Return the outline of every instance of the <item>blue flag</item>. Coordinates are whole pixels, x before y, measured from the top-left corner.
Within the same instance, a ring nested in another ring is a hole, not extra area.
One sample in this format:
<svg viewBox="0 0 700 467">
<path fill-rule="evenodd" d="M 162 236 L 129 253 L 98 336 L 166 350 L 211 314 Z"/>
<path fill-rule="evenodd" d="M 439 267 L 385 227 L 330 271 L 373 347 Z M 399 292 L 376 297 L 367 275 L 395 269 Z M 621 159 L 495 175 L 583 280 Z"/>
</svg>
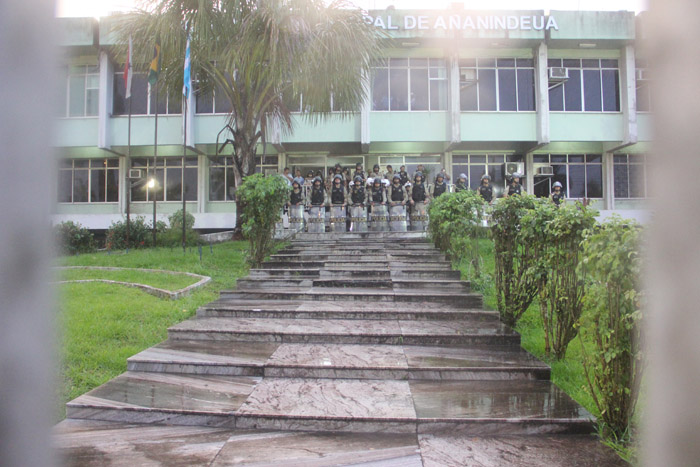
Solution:
<svg viewBox="0 0 700 467">
<path fill-rule="evenodd" d="M 184 73 L 183 96 L 187 99 L 191 90 L 191 72 L 190 49 L 190 38 L 188 33 L 188 36 L 186 46 L 186 50 L 184 68 Z"/>
</svg>

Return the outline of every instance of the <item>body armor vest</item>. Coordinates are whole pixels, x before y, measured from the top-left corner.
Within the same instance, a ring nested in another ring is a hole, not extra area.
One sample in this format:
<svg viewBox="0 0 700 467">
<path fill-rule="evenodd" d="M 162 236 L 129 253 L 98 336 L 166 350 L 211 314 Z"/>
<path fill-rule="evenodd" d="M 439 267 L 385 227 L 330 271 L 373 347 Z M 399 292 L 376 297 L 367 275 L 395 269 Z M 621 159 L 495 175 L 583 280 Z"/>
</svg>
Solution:
<svg viewBox="0 0 700 467">
<path fill-rule="evenodd" d="M 316 206 L 321 205 L 324 203 L 324 192 L 322 188 L 318 189 L 313 188 L 312 190 L 311 199 L 311 204 Z"/>
<path fill-rule="evenodd" d="M 332 204 L 343 204 L 345 201 L 344 188 L 342 186 L 338 187 L 333 186 L 331 194 L 331 200 Z"/>
<path fill-rule="evenodd" d="M 420 184 L 416 184 L 413 186 L 412 193 L 412 198 L 414 202 L 421 202 L 425 201 L 426 197 L 425 187 L 423 183 L 421 182 Z"/>
<path fill-rule="evenodd" d="M 391 201 L 395 202 L 399 202 L 403 201 L 404 197 L 403 188 L 402 190 L 401 186 L 392 185 L 392 188 Z"/>
<path fill-rule="evenodd" d="M 551 197 L 553 202 L 558 206 L 560 205 L 562 200 L 564 199 L 564 195 L 563 192 L 558 193 L 558 194 L 555 192 L 553 192 Z"/>
<path fill-rule="evenodd" d="M 406 186 L 405 185 L 409 180 L 409 178 L 407 172 L 401 172 L 399 173 L 400 177 L 400 182 L 402 186 Z"/>
<path fill-rule="evenodd" d="M 467 189 L 466 185 L 460 182 L 457 182 L 455 185 L 455 192 L 466 191 Z"/>
<path fill-rule="evenodd" d="M 511 195 L 518 194 L 516 195 L 521 195 L 522 189 L 522 185 L 518 183 L 519 184 L 509 185 L 508 194 Z"/>
<path fill-rule="evenodd" d="M 302 190 L 297 191 L 299 192 L 292 191 L 290 198 L 290 204 L 295 205 L 303 202 Z"/>
<path fill-rule="evenodd" d="M 483 199 L 488 202 L 491 202 L 493 193 L 493 188 L 491 185 L 485 186 L 486 185 L 481 185 L 478 190 Z"/>
<path fill-rule="evenodd" d="M 373 202 L 379 202 L 379 203 L 383 202 L 383 189 L 381 186 L 380 188 L 375 190 L 373 187 L 372 190 L 371 194 Z"/>
<path fill-rule="evenodd" d="M 447 186 L 444 182 L 441 184 L 435 184 L 433 191 L 433 196 L 436 198 L 445 192 L 447 188 Z"/>
<path fill-rule="evenodd" d="M 354 204 L 364 204 L 365 200 L 365 191 L 362 187 L 356 190 L 354 188 L 351 193 L 351 197 L 353 205 Z"/>
</svg>

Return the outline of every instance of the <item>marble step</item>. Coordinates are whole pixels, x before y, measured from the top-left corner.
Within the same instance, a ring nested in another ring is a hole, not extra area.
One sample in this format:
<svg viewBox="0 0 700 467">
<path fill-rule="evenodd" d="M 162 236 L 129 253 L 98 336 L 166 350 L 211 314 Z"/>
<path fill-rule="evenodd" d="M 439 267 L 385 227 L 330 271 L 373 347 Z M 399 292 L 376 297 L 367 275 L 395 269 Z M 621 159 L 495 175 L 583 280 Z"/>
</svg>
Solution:
<svg viewBox="0 0 700 467">
<path fill-rule="evenodd" d="M 410 381 L 300 378 L 273 378 L 202 376 L 141 372 L 128 372 L 67 403 L 67 418 L 173 425 L 192 425 L 264 430 L 352 432 L 437 433 L 448 432 L 465 436 L 550 434 L 557 433 L 577 434 L 590 433 L 594 430 L 592 416 L 562 391 L 548 381 Z"/>
<path fill-rule="evenodd" d="M 453 320 L 428 320 L 420 321 L 396 319 L 374 320 L 313 319 L 255 318 L 225 318 L 215 317 L 192 319 L 176 324 L 168 329 L 170 339 L 253 342 L 357 344 L 417 345 L 456 346 L 479 345 L 520 345 L 520 336 L 500 322 L 467 319 Z"/>
<path fill-rule="evenodd" d="M 197 317 L 249 317 L 305 319 L 309 318 L 348 319 L 373 319 L 440 320 L 467 319 L 489 321 L 500 321 L 498 312 L 484 310 L 480 308 L 470 309 L 446 305 L 427 307 L 421 303 L 382 302 L 381 306 L 377 306 L 375 302 L 347 301 L 342 300 L 327 302 L 320 301 L 286 300 L 233 300 L 221 299 L 201 307 L 197 311 Z"/>
<path fill-rule="evenodd" d="M 550 368 L 517 346 L 427 347 L 423 346 L 380 345 L 298 344 L 186 340 L 171 339 L 141 352 L 127 359 L 127 370 L 135 371 L 228 376 L 299 377 L 401 380 L 510 380 L 520 379 L 549 380 Z"/>
<path fill-rule="evenodd" d="M 276 290 L 253 289 L 222 290 L 219 297 L 223 299 L 286 300 L 310 300 L 327 301 L 342 300 L 382 302 L 420 302 L 430 306 L 437 304 L 451 304 L 468 308 L 479 308 L 483 306 L 482 294 L 470 293 L 459 290 L 448 290 L 442 291 L 428 290 L 424 291 L 404 290 L 373 289 L 320 287 L 316 288 L 288 288 Z"/>
</svg>

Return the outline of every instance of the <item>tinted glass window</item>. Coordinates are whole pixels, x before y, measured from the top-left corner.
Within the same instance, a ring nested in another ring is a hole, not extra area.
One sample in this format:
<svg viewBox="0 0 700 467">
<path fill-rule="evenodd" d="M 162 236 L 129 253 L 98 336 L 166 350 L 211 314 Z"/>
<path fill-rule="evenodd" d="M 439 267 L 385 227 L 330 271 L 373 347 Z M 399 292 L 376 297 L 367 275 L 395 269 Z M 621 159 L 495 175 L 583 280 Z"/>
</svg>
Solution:
<svg viewBox="0 0 700 467">
<path fill-rule="evenodd" d="M 580 70 L 569 70 L 569 79 L 564 83 L 565 106 L 565 111 L 581 111 L 582 107 L 581 102 L 581 85 L 580 78 L 581 80 Z"/>
<path fill-rule="evenodd" d="M 519 69 L 517 72 L 518 98 L 518 110 L 523 111 L 531 111 L 535 110 L 535 99 L 534 76 L 534 70 L 530 69 Z"/>
<path fill-rule="evenodd" d="M 513 111 L 517 110 L 516 83 L 516 76 L 515 69 L 498 69 L 499 93 L 499 106 L 501 111 Z"/>
<path fill-rule="evenodd" d="M 494 69 L 481 69 L 478 71 L 479 87 L 479 108 L 483 111 L 493 111 L 497 110 L 496 101 L 496 75 Z"/>
<path fill-rule="evenodd" d="M 601 99 L 601 83 L 600 72 L 597 70 L 583 70 L 584 84 L 584 91 L 585 111 L 598 111 L 602 110 Z"/>
<path fill-rule="evenodd" d="M 603 111 L 620 111 L 619 86 L 619 72 L 616 70 L 602 70 L 603 101 Z"/>
</svg>

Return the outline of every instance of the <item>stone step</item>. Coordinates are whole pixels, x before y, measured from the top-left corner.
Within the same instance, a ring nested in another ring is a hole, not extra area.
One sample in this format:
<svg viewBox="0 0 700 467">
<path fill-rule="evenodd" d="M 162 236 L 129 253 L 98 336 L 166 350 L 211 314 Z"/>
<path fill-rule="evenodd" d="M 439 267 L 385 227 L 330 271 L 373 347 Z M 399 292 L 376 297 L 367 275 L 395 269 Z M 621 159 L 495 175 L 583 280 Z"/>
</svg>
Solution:
<svg viewBox="0 0 700 467">
<path fill-rule="evenodd" d="M 170 339 L 231 341 L 246 342 L 317 343 L 352 344 L 420 345 L 454 346 L 483 345 L 520 345 L 520 336 L 502 323 L 493 321 L 473 320 L 426 320 L 422 321 L 404 320 L 316 319 L 244 318 L 200 318 L 185 321 L 170 327 L 168 331 Z"/>
<path fill-rule="evenodd" d="M 440 251 L 430 243 L 398 243 L 394 241 L 390 242 L 371 244 L 365 243 L 349 244 L 345 242 L 340 243 L 336 242 L 331 243 L 317 242 L 312 242 L 292 243 L 279 250 L 281 252 L 287 252 L 291 253 L 311 251 L 312 250 L 353 252 L 423 252 L 427 251 L 436 252 Z"/>
<path fill-rule="evenodd" d="M 226 290 L 220 292 L 220 298 L 224 299 L 283 300 L 313 300 L 324 301 L 345 300 L 383 302 L 419 302 L 431 306 L 438 304 L 452 304 L 468 308 L 479 308 L 483 306 L 482 294 L 470 293 L 459 290 L 436 291 L 432 290 L 424 292 L 412 290 L 404 290 L 345 288 L 322 287 L 316 288 L 298 288 L 288 287 L 283 290 L 249 289 Z"/>
<path fill-rule="evenodd" d="M 172 339 L 143 351 L 127 359 L 127 370 L 134 371 L 229 376 L 252 376 L 304 378 L 336 378 L 402 380 L 509 380 L 519 379 L 548 380 L 550 376 L 550 368 L 517 346 L 490 346 L 462 348 L 386 345 L 292 344 L 188 340 Z"/>
<path fill-rule="evenodd" d="M 467 319 L 489 321 L 499 321 L 499 316 L 497 312 L 480 309 L 468 309 L 446 305 L 427 307 L 420 303 L 383 302 L 379 308 L 374 302 L 348 301 L 339 300 L 330 302 L 317 301 L 289 300 L 231 300 L 221 299 L 197 309 L 197 317 L 285 318 L 302 319 L 312 318 L 323 319 L 394 319 L 417 320 L 442 320 Z"/>
<path fill-rule="evenodd" d="M 391 240 L 405 242 L 428 242 L 426 232 L 341 232 L 315 233 L 301 232 L 294 237 L 294 241 L 315 241 L 319 240 L 326 241 L 335 241 L 350 242 L 355 241 L 363 243 L 370 243 L 376 240 Z"/>
<path fill-rule="evenodd" d="M 591 415 L 553 384 L 547 381 L 514 380 L 510 381 L 414 381 L 342 379 L 233 377 L 134 372 L 127 372 L 68 403 L 66 412 L 68 418 L 174 425 L 192 425 L 264 430 L 420 433 L 438 433 L 447 431 L 465 436 L 550 434 L 555 433 L 591 433 L 594 428 Z"/>
<path fill-rule="evenodd" d="M 324 254 L 313 252 L 306 254 L 274 254 L 270 256 L 270 261 L 277 262 L 282 262 L 286 261 L 293 262 L 318 261 L 337 263 L 351 263 L 386 262 L 410 262 L 431 263 L 447 263 L 444 254 L 427 253 L 416 255 L 372 254 L 363 253 L 361 254 L 350 254 L 336 253 Z"/>
<path fill-rule="evenodd" d="M 270 269 L 261 268 L 257 269 L 250 269 L 249 273 L 249 277 L 278 277 L 301 278 L 318 278 L 320 275 L 321 269 L 317 268 L 299 269 Z"/>
</svg>

